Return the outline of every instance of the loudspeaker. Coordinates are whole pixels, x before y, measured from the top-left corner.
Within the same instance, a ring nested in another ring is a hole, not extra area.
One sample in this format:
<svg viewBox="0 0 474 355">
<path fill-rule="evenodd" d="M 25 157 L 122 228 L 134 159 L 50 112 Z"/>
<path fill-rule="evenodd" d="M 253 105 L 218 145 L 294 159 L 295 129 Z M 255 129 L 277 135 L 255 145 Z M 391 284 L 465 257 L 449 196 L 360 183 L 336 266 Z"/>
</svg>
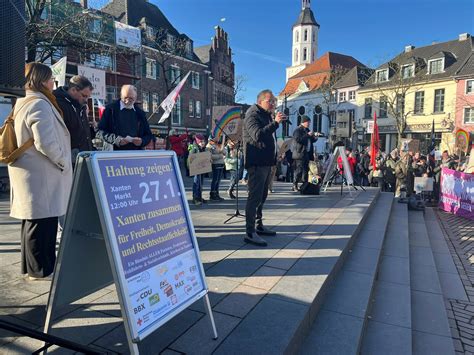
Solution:
<svg viewBox="0 0 474 355">
<path fill-rule="evenodd" d="M 2 0 L 0 3 L 0 32 L 2 36 L 0 43 L 0 95 L 9 96 L 24 96 L 24 86 L 25 48 L 25 0 Z"/>
<path fill-rule="evenodd" d="M 300 193 L 303 195 L 319 195 L 320 193 L 320 184 L 313 184 L 308 182 L 304 182 L 300 187 Z"/>
</svg>

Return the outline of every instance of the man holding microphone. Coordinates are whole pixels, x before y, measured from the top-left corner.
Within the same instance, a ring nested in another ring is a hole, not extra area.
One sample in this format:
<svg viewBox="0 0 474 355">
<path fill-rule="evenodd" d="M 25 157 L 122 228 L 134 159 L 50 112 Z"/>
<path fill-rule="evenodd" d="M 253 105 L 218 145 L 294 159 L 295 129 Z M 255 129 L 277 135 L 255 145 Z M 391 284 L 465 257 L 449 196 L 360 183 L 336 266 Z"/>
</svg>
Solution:
<svg viewBox="0 0 474 355">
<path fill-rule="evenodd" d="M 246 234 L 244 238 L 245 242 L 251 243 L 260 246 L 267 246 L 266 241 L 260 236 L 275 236 L 276 232 L 266 229 L 263 225 L 262 220 L 263 216 L 262 211 L 268 192 L 268 188 L 271 177 L 271 169 L 276 163 L 277 152 L 278 150 L 275 133 L 279 126 L 279 124 L 287 117 L 280 112 L 274 114 L 276 105 L 276 99 L 271 90 L 262 90 L 257 97 L 257 104 L 252 105 L 246 112 L 243 128 L 244 158 L 245 167 L 248 172 L 248 196 L 246 208 Z"/>
<path fill-rule="evenodd" d="M 295 180 L 293 186 L 293 191 L 299 191 L 298 183 L 303 183 L 308 181 L 309 162 L 313 157 L 314 153 L 313 144 L 317 139 L 318 133 L 315 133 L 309 130 L 310 118 L 304 114 L 301 118 L 301 123 L 299 127 L 294 130 L 293 137 L 294 141 L 292 158 L 293 158 L 295 165 Z"/>
</svg>

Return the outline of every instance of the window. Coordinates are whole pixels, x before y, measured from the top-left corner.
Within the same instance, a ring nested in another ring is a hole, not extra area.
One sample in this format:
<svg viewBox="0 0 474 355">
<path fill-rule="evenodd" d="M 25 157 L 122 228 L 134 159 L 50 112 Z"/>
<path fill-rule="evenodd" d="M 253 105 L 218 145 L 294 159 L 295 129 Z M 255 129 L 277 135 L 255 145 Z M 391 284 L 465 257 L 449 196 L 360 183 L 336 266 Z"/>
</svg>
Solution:
<svg viewBox="0 0 474 355">
<path fill-rule="evenodd" d="M 182 98 L 178 97 L 172 111 L 172 124 L 175 125 L 180 125 L 181 123 L 181 99 Z"/>
<path fill-rule="evenodd" d="M 174 49 L 174 44 L 175 46 L 174 40 L 174 36 L 170 34 L 167 34 L 167 44 L 170 49 Z"/>
<path fill-rule="evenodd" d="M 330 111 L 330 121 L 331 127 L 335 127 L 336 125 L 336 111 Z"/>
<path fill-rule="evenodd" d="M 158 112 L 159 106 L 159 98 L 158 94 L 154 93 L 152 95 L 152 111 L 154 112 Z"/>
<path fill-rule="evenodd" d="M 193 51 L 192 49 L 192 45 L 191 41 L 186 41 L 186 54 L 189 55 L 187 56 L 192 55 Z"/>
<path fill-rule="evenodd" d="M 91 32 L 95 34 L 100 34 L 102 30 L 102 23 L 100 18 L 91 18 L 89 24 L 89 32 Z"/>
<path fill-rule="evenodd" d="M 305 42 L 308 41 L 308 30 L 304 30 L 304 40 Z"/>
<path fill-rule="evenodd" d="M 346 101 L 346 93 L 345 91 L 343 92 L 339 92 L 339 102 L 343 102 Z"/>
<path fill-rule="evenodd" d="M 444 100 L 445 90 L 443 89 L 437 89 L 436 91 L 435 89 L 434 106 L 434 113 L 443 113 L 444 111 Z"/>
<path fill-rule="evenodd" d="M 405 96 L 402 94 L 398 94 L 396 98 L 396 104 L 395 111 L 397 115 L 399 117 L 404 115 L 405 103 Z"/>
<path fill-rule="evenodd" d="M 467 124 L 474 124 L 474 108 L 470 107 L 465 107 L 464 110 L 464 123 Z"/>
<path fill-rule="evenodd" d="M 329 99 L 331 103 L 335 103 L 337 99 L 336 92 L 332 92 L 330 95 L 330 98 Z"/>
<path fill-rule="evenodd" d="M 352 101 L 356 100 L 356 91 L 349 91 L 349 101 Z"/>
<path fill-rule="evenodd" d="M 156 60 L 150 59 L 151 58 L 146 58 L 146 78 L 155 79 L 156 79 Z"/>
<path fill-rule="evenodd" d="M 194 103 L 193 99 L 190 99 L 189 102 L 189 117 L 194 117 Z"/>
<path fill-rule="evenodd" d="M 315 52 L 313 49 L 312 54 L 312 62 L 314 62 L 315 58 Z"/>
<path fill-rule="evenodd" d="M 307 48 L 304 48 L 303 51 L 303 61 L 306 61 L 307 59 Z"/>
<path fill-rule="evenodd" d="M 298 43 L 299 41 L 299 31 L 296 31 L 295 34 L 295 42 Z"/>
<path fill-rule="evenodd" d="M 192 88 L 196 89 L 200 89 L 200 73 L 196 72 L 192 72 L 191 78 L 192 82 Z"/>
<path fill-rule="evenodd" d="M 412 64 L 408 65 L 406 65 L 402 66 L 402 78 L 405 79 L 409 78 L 414 76 L 414 65 Z"/>
<path fill-rule="evenodd" d="M 312 41 L 315 42 L 316 40 L 316 35 L 315 31 L 313 31 L 312 36 Z"/>
<path fill-rule="evenodd" d="M 382 118 L 386 118 L 387 116 L 387 104 L 388 104 L 386 96 L 381 96 L 379 100 L 379 117 Z"/>
<path fill-rule="evenodd" d="M 351 109 L 347 111 L 349 115 L 349 120 L 350 118 L 351 122 L 354 122 L 355 116 L 355 110 L 353 109 Z"/>
<path fill-rule="evenodd" d="M 415 92 L 415 96 L 414 113 L 417 114 L 423 114 L 424 108 L 424 91 L 417 91 L 419 92 Z"/>
<path fill-rule="evenodd" d="M 474 80 L 467 80 L 466 83 L 466 94 L 473 94 L 474 92 Z"/>
<path fill-rule="evenodd" d="M 148 25 L 146 27 L 146 36 L 151 40 L 155 40 L 156 32 L 156 30 L 152 27 Z"/>
<path fill-rule="evenodd" d="M 297 62 L 298 60 L 298 49 L 295 49 L 295 57 L 294 61 Z"/>
<path fill-rule="evenodd" d="M 178 66 L 172 65 L 171 64 L 169 73 L 170 73 L 169 79 L 170 79 L 172 85 L 176 85 L 178 81 L 180 78 L 180 69 Z"/>
<path fill-rule="evenodd" d="M 435 74 L 440 73 L 443 71 L 444 63 L 444 59 L 437 59 L 435 60 L 430 60 L 429 63 L 429 74 Z"/>
<path fill-rule="evenodd" d="M 364 118 L 369 119 L 367 118 L 371 118 L 372 114 L 372 98 L 366 98 L 365 101 L 365 107 L 364 114 Z"/>
<path fill-rule="evenodd" d="M 149 112 L 149 92 L 143 91 L 142 94 L 142 107 L 145 112 Z"/>
<path fill-rule="evenodd" d="M 106 86 L 106 98 L 105 103 L 108 104 L 113 102 L 117 97 L 117 92 L 116 87 L 112 86 Z"/>
<path fill-rule="evenodd" d="M 201 101 L 196 100 L 196 118 L 201 118 Z"/>
<path fill-rule="evenodd" d="M 383 82 L 388 81 L 388 69 L 384 69 L 386 70 L 380 70 L 376 72 L 376 78 L 377 82 Z"/>
<path fill-rule="evenodd" d="M 84 61 L 84 64 L 87 64 L 96 68 L 114 71 L 115 65 L 115 57 L 111 54 L 103 54 L 91 53 L 87 53 L 87 56 Z"/>
</svg>

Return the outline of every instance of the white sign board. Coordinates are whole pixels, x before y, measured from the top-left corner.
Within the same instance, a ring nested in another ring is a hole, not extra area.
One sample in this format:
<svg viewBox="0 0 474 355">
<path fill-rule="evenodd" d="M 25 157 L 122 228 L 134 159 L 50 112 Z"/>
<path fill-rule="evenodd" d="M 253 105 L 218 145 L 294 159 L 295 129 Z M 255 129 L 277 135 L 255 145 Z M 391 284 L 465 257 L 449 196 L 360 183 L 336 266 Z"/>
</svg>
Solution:
<svg viewBox="0 0 474 355">
<path fill-rule="evenodd" d="M 140 29 L 122 23 L 115 20 L 116 44 L 125 47 L 129 48 L 136 51 L 139 51 L 141 47 L 141 33 Z"/>
<path fill-rule="evenodd" d="M 190 176 L 200 175 L 205 173 L 212 172 L 211 154 L 208 150 L 207 151 L 189 154 L 188 158 L 189 170 Z"/>
<path fill-rule="evenodd" d="M 103 70 L 93 68 L 84 66 L 78 65 L 78 75 L 82 75 L 89 79 L 92 84 L 94 89 L 91 96 L 95 99 L 106 100 L 106 86 L 105 71 Z"/>
<path fill-rule="evenodd" d="M 368 121 L 367 122 L 367 134 L 373 134 L 374 132 L 374 121 L 372 120 Z"/>
<path fill-rule="evenodd" d="M 418 193 L 425 191 L 428 192 L 433 191 L 433 178 L 429 177 L 415 177 L 414 180 L 414 190 Z"/>
</svg>

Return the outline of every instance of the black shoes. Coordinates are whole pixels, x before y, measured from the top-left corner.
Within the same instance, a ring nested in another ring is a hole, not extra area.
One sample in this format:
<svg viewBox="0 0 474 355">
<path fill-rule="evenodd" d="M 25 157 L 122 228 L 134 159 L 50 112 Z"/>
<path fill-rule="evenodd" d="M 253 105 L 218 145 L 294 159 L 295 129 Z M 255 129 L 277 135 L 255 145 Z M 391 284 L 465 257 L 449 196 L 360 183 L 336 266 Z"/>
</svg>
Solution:
<svg viewBox="0 0 474 355">
<path fill-rule="evenodd" d="M 254 232 L 255 233 L 246 233 L 246 236 L 244 237 L 244 241 L 247 243 L 253 244 L 259 246 L 267 246 L 267 245 L 266 241 L 259 236 Z"/>
<path fill-rule="evenodd" d="M 297 183 L 294 183 L 292 187 L 292 191 L 296 191 L 295 192 L 299 191 L 299 189 Z"/>
<path fill-rule="evenodd" d="M 229 197 L 229 198 L 233 199 L 236 199 L 236 197 L 233 192 L 233 190 L 228 190 L 227 193 Z"/>
<path fill-rule="evenodd" d="M 257 226 L 256 229 L 256 233 L 260 235 L 271 236 L 276 236 L 276 232 L 268 229 L 262 226 Z"/>
<path fill-rule="evenodd" d="M 212 191 L 210 193 L 210 198 L 208 198 L 212 201 L 222 201 L 225 200 L 221 197 L 220 197 L 218 192 Z"/>
</svg>

